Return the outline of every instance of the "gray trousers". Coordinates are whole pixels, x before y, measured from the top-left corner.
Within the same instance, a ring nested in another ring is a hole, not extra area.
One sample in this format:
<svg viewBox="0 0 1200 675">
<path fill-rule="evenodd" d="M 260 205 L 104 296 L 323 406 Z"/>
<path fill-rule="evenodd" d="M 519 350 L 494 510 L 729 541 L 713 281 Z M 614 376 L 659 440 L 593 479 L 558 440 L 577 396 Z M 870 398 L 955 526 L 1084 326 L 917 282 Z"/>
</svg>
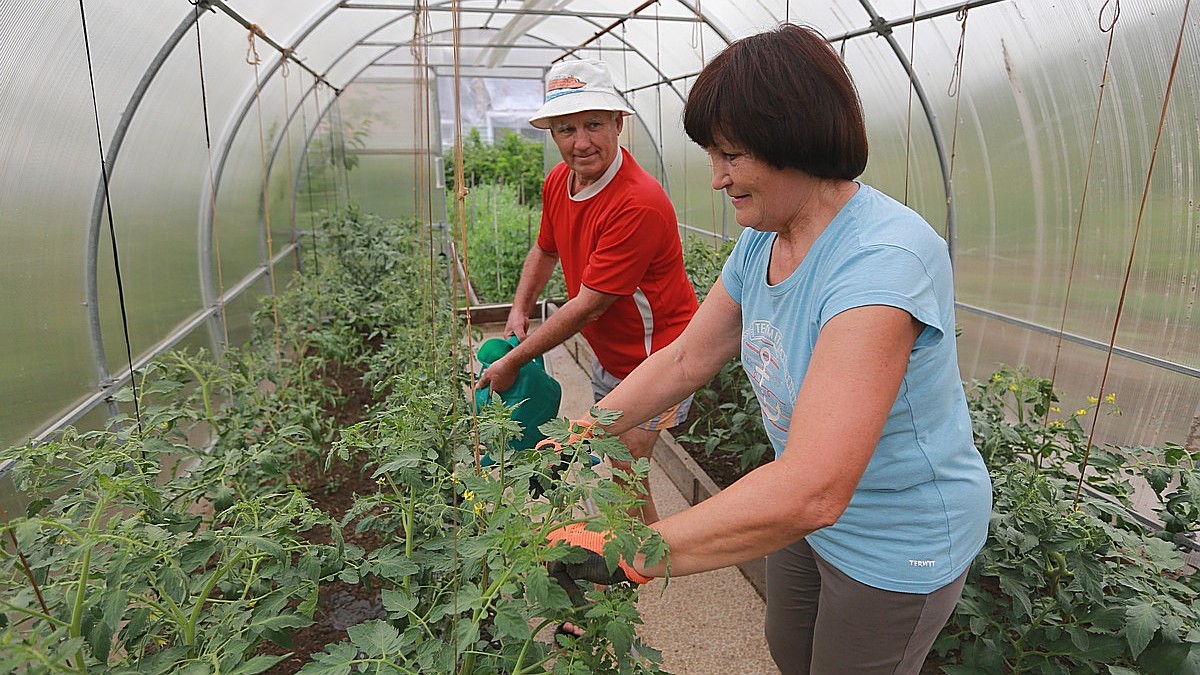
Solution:
<svg viewBox="0 0 1200 675">
<path fill-rule="evenodd" d="M 967 572 L 948 585 L 929 594 L 908 594 L 877 589 L 850 578 L 820 558 L 806 541 L 802 540 L 767 557 L 766 635 L 772 656 L 784 675 L 917 675 L 934 641 L 960 599 Z"/>
</svg>

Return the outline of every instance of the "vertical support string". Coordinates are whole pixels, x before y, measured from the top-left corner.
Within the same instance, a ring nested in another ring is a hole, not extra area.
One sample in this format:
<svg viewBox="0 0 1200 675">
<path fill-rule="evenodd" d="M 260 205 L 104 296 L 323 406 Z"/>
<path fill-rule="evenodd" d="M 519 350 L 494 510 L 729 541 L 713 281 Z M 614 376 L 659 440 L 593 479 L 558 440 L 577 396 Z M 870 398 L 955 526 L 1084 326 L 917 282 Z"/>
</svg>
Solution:
<svg viewBox="0 0 1200 675">
<path fill-rule="evenodd" d="M 1048 396 L 1053 395 L 1063 342 L 1063 338 L 1072 289 L 1078 250 L 1081 237 L 1083 217 L 1089 188 L 1101 114 L 1109 72 L 1116 25 L 1120 15 L 1120 2 L 1116 0 L 1110 22 L 1104 26 L 1104 15 L 1109 3 L 1105 2 L 1098 15 L 1098 22 L 1100 31 L 1108 34 L 1105 58 L 1100 78 L 1098 99 L 1095 112 L 1082 188 L 1081 202 L 1079 208 L 1068 270 L 1059 329 L 1052 366 Z M 1050 411 L 1050 401 L 1046 401 L 1046 411 Z"/>
<path fill-rule="evenodd" d="M 455 102 L 455 186 L 456 223 L 459 235 L 464 290 L 470 288 L 470 260 L 465 213 L 465 198 L 468 193 L 465 181 L 462 128 L 461 101 L 461 43 L 460 6 L 458 0 L 453 0 L 453 63 Z M 482 473 L 482 460 L 480 448 L 478 421 L 474 406 L 471 406 L 474 438 L 473 447 L 476 473 Z M 469 352 L 465 358 L 469 360 L 475 352 L 472 331 L 472 316 L 469 293 L 463 292 L 469 309 L 465 313 L 467 347 Z M 476 380 L 474 367 L 468 368 L 470 389 L 474 391 Z"/>
<path fill-rule="evenodd" d="M 297 238 L 296 203 L 296 196 L 293 190 L 294 180 L 292 163 L 291 124 L 287 122 L 284 129 L 285 135 L 287 175 L 287 183 L 289 187 L 290 237 L 295 263 L 298 271 L 301 266 L 301 261 Z M 287 120 L 291 110 L 290 106 L 288 80 L 290 73 L 289 61 L 293 50 L 289 49 L 284 49 L 281 61 L 281 75 L 283 86 L 283 119 Z"/>
<path fill-rule="evenodd" d="M 423 229 L 427 255 L 428 273 L 424 293 L 425 308 L 428 313 L 425 322 L 429 330 L 428 339 L 430 345 L 437 345 L 436 334 L 436 294 L 435 290 L 436 250 L 433 227 L 432 204 L 433 187 L 428 163 L 432 155 L 432 142 L 430 136 L 430 100 L 429 87 L 430 81 L 427 63 L 428 12 L 425 0 L 419 0 L 415 5 L 412 43 L 410 49 L 414 62 L 414 78 L 418 90 L 415 98 L 417 110 L 413 120 L 414 135 L 418 140 L 418 151 L 414 153 L 414 164 L 415 182 L 414 201 L 418 227 Z M 423 161 L 421 152 L 422 148 L 428 154 Z M 430 214 L 425 218 L 427 208 Z"/>
<path fill-rule="evenodd" d="M 947 91 L 947 95 L 955 99 L 955 103 L 947 182 L 951 185 L 946 197 L 946 223 L 950 224 L 951 212 L 953 200 L 953 181 L 956 153 L 957 136 L 959 128 L 962 77 L 965 57 L 965 42 L 967 31 L 967 24 L 969 5 L 965 3 L 956 14 L 956 18 L 961 24 L 960 38 L 957 50 L 956 57 Z"/>
<path fill-rule="evenodd" d="M 112 208 L 109 171 L 106 164 L 95 81 L 94 67 L 91 52 L 84 0 L 79 0 L 79 6 L 94 116 L 99 155 L 100 167 L 104 189 L 104 199 L 108 221 L 116 282 L 126 354 L 129 365 L 135 419 L 139 434 L 144 434 L 140 405 L 140 396 L 134 366 L 126 302 L 118 250 L 118 245 Z"/>
<path fill-rule="evenodd" d="M 320 266 L 317 245 L 317 228 L 315 220 L 316 210 L 314 191 L 313 173 L 310 159 L 311 147 L 307 142 L 304 148 L 304 174 L 307 175 L 306 189 L 309 214 L 310 239 L 312 251 L 311 256 L 313 267 L 313 272 L 318 280 L 316 287 L 316 292 L 319 298 L 320 292 Z M 300 108 L 302 128 L 308 133 L 307 116 L 305 110 L 305 106 L 302 101 Z M 315 101 L 320 80 L 314 75 L 311 91 Z"/>
<path fill-rule="evenodd" d="M 1119 300 L 1115 315 L 1100 386 L 1097 395 L 1097 411 L 1093 417 L 1084 456 L 1079 467 L 1080 474 L 1073 506 L 1077 508 L 1099 418 L 1099 402 L 1103 401 L 1117 335 L 1122 316 L 1135 257 L 1136 247 L 1150 190 L 1152 177 L 1177 71 L 1184 36 L 1186 32 L 1191 0 L 1186 0 L 1182 13 L 1182 20 L 1165 91 L 1155 138 L 1152 148 L 1125 271 Z"/>
<path fill-rule="evenodd" d="M 913 0 L 912 7 L 912 16 L 909 61 L 909 77 L 906 132 L 905 145 L 905 164 L 904 179 L 903 204 L 908 205 L 910 175 L 911 155 L 912 111 L 912 101 L 915 88 L 915 44 L 917 1 Z"/>
<path fill-rule="evenodd" d="M 314 76 L 313 96 L 315 113 L 314 130 L 314 136 L 318 136 L 324 119 L 322 113 L 319 97 L 320 89 Z M 320 182 L 321 192 L 323 199 L 327 217 L 332 214 L 333 210 L 331 207 L 329 196 L 329 191 L 325 189 L 324 183 L 325 167 L 327 158 L 322 155 L 320 159 L 320 169 L 319 173 L 316 177 Z M 310 185 L 316 185 L 313 175 L 310 170 Z"/>
<path fill-rule="evenodd" d="M 282 374 L 283 355 L 274 265 L 268 171 L 266 160 L 263 116 L 262 109 L 260 72 L 259 67 L 261 60 L 256 48 L 255 36 L 263 34 L 257 24 L 251 24 L 247 36 L 248 46 L 246 56 L 246 63 L 253 66 L 255 79 L 255 99 L 258 122 L 258 132 L 260 151 L 261 185 L 264 208 L 264 226 L 266 245 L 266 262 L 270 287 L 277 366 Z"/>
<path fill-rule="evenodd" d="M 224 295 L 223 276 L 216 195 L 215 178 L 211 136 L 211 126 L 208 105 L 200 20 L 201 10 L 198 1 L 194 6 L 199 79 L 204 126 L 207 159 L 210 214 L 213 230 L 213 240 L 218 288 L 217 298 L 219 319 L 222 331 L 222 348 L 229 345 L 228 324 Z"/>
<path fill-rule="evenodd" d="M 459 0 L 452 0 L 453 73 L 455 116 L 455 201 L 456 221 L 461 237 L 461 249 L 464 288 L 470 288 L 469 263 L 469 252 L 467 246 L 464 202 L 467 191 L 464 180 L 461 110 L 461 21 Z M 459 610 L 458 603 L 459 582 L 458 569 L 458 490 L 452 490 L 453 522 L 452 554 L 455 572 L 453 588 L 453 599 L 454 615 L 457 620 Z M 473 404 L 470 408 L 472 417 L 472 445 L 476 475 L 482 473 L 478 419 Z M 471 327 L 472 323 L 471 308 L 468 293 L 464 293 L 467 309 L 465 313 L 466 333 L 469 353 L 465 357 L 468 363 L 474 351 Z M 476 384 L 474 367 L 468 369 L 468 395 L 472 395 Z M 452 627 L 455 661 L 457 667 L 459 649 L 457 623 Z M 463 661 L 461 671 L 465 675 L 472 660 L 469 656 Z M 485 576 L 487 567 L 483 565 Z"/>
</svg>

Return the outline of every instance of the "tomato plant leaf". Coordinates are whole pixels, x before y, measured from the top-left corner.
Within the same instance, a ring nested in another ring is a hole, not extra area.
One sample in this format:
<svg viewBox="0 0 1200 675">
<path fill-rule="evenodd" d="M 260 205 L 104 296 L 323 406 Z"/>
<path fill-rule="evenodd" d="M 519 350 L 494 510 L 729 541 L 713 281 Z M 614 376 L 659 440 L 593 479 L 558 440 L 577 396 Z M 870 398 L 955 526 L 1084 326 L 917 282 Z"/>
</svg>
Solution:
<svg viewBox="0 0 1200 675">
<path fill-rule="evenodd" d="M 347 632 L 352 644 L 369 657 L 376 658 L 381 658 L 398 653 L 401 643 L 399 631 L 385 621 L 373 620 L 348 627 Z"/>
</svg>

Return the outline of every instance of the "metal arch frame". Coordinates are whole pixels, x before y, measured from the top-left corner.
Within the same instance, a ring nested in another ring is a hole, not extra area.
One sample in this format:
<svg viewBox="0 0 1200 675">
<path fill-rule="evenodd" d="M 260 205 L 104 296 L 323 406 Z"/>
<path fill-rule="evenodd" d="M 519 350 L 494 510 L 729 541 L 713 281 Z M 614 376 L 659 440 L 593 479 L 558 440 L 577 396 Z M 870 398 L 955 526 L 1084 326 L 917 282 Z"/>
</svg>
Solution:
<svg viewBox="0 0 1200 675">
<path fill-rule="evenodd" d="M 369 62 L 363 65 L 347 82 L 352 82 L 356 80 L 369 68 L 379 65 L 379 61 L 389 56 L 402 48 L 411 46 L 413 42 L 396 42 L 392 48 L 380 54 Z M 663 174 L 665 183 L 664 187 L 670 194 L 665 158 L 659 150 L 659 145 L 655 143 L 655 153 Z M 654 135 L 646 121 L 639 116 L 638 121 L 649 137 L 653 139 Z M 394 64 L 403 67 L 415 67 L 417 64 L 403 63 Z M 441 35 L 451 32 L 443 30 L 432 33 L 429 35 Z M 544 38 L 528 35 L 528 39 L 545 40 Z M 644 59 L 646 57 L 633 49 L 628 49 Z M 471 30 L 498 30 L 475 27 Z M 436 76 L 436 67 L 429 68 Z M 349 54 L 352 50 L 348 50 L 342 57 Z M 682 100 L 682 94 L 676 91 Z M 543 73 L 547 70 L 543 67 Z"/>
<path fill-rule="evenodd" d="M 324 70 L 325 75 L 343 59 L 382 29 L 414 15 L 414 8 L 410 6 L 341 2 L 340 6 L 350 9 L 395 9 L 402 14 L 377 26 L 328 63 Z M 698 21 L 709 28 L 727 45 L 730 41 L 730 34 L 727 28 L 709 17 L 698 7 L 700 3 L 691 4 L 685 0 L 675 1 L 694 15 L 695 19 L 674 17 L 675 21 Z M 625 39 L 614 34 L 613 37 L 629 51 L 634 53 L 653 69 L 660 77 L 652 85 L 667 85 L 681 101 L 687 100 L 685 94 L 676 87 L 674 78 L 668 78 L 651 58 Z M 655 145 L 667 192 L 670 193 L 669 179 L 665 159 L 660 151 L 661 139 L 657 139 L 644 120 L 639 120 L 649 137 L 657 141 Z M 365 67 L 356 72 L 347 82 L 356 80 L 366 68 L 395 51 L 393 49 L 380 55 Z M 597 22 L 589 20 L 587 15 L 568 14 L 572 17 L 601 29 L 607 29 Z M 445 0 L 432 6 L 440 12 L 453 10 L 447 6 L 454 3 L 450 0 Z M 633 18 L 638 16 L 630 12 L 610 15 L 614 18 Z M 563 13 L 545 12 L 526 12 L 530 15 L 559 16 Z M 521 10 L 513 10 L 506 12 L 492 12 L 492 14 L 504 13 L 519 14 Z M 479 26 L 472 30 L 500 30 Z M 487 13 L 486 9 L 477 9 L 471 13 Z M 450 32 L 445 29 L 431 34 L 438 35 Z M 526 33 L 527 38 L 546 40 Z M 397 43 L 396 49 L 412 43 Z M 572 53 L 575 49 L 564 50 L 564 53 Z M 625 91 L 633 91 L 644 87 L 631 88 Z M 643 20 L 658 20 L 648 17 Z"/>
<path fill-rule="evenodd" d="M 212 308 L 218 300 L 212 277 L 212 212 L 226 161 L 252 103 L 255 89 L 251 89 L 243 97 L 241 112 L 228 122 L 217 145 L 221 161 L 214 170 L 212 189 L 203 191 L 199 222 L 201 294 L 212 320 L 208 322 L 214 347 L 220 346 L 220 317 Z M 953 256 L 954 204 L 945 149 L 936 118 L 910 63 L 890 33 L 893 26 L 923 20 L 967 6 L 978 6 L 1006 0 L 975 0 L 946 9 L 927 12 L 910 20 L 887 22 L 882 19 L 868 0 L 859 1 L 872 20 L 871 28 L 842 37 L 876 33 L 887 38 L 898 59 L 909 74 L 925 113 L 938 154 L 949 205 L 947 221 L 948 238 Z M 105 396 L 121 379 L 112 377 L 105 355 L 99 312 L 97 280 L 97 262 L 100 226 L 105 198 L 101 182 L 94 201 L 85 256 L 85 302 L 100 393 Z M 196 12 L 190 10 L 159 50 L 136 87 L 116 128 L 104 161 L 110 175 L 114 172 L 123 142 L 145 95 L 166 61 L 198 18 Z M 324 9 L 313 13 L 289 43 L 294 47 L 301 43 L 338 10 L 354 8 L 342 0 L 331 0 Z M 730 33 L 702 10 L 699 3 L 676 0 L 727 44 L 730 40 Z M 684 94 L 673 84 L 678 79 L 667 78 L 653 61 L 623 38 L 613 35 L 615 39 L 626 46 L 663 77 L 649 86 L 667 85 L 682 100 Z M 287 56 L 281 53 L 266 69 L 261 81 L 268 82 Z M 325 73 L 362 44 L 360 40 L 329 64 Z M 214 3 L 224 8 L 224 3 L 213 0 L 198 0 L 197 7 L 205 11 L 212 10 Z M 395 22 L 413 16 L 410 12 L 377 26 L 368 36 Z M 389 50 L 358 71 L 349 81 L 357 79 L 365 69 L 393 51 Z M 300 99 L 300 106 L 318 85 L 315 81 Z M 582 14 L 577 17 L 599 28 L 599 24 Z M 445 0 L 437 4 L 442 12 L 450 0 Z M 312 138 L 311 130 L 306 136 L 305 148 Z M 287 116 L 289 125 L 294 118 L 294 111 Z M 659 159 L 665 171 L 665 160 L 659 152 Z M 276 145 L 268 171 L 275 161 Z M 115 403 L 108 401 L 108 405 L 115 413 Z M 319 125 L 320 117 L 313 121 L 314 128 Z M 339 96 L 341 90 L 331 87 Z M 629 13 L 620 16 L 637 16 Z"/>
<path fill-rule="evenodd" d="M 212 214 L 228 154 L 249 110 L 252 99 L 248 92 L 243 98 L 240 113 L 225 128 L 217 145 L 220 159 L 214 170 L 212 188 L 202 200 L 199 231 L 200 287 L 202 302 L 210 308 L 219 301 L 212 273 L 213 253 L 211 245 L 213 227 Z M 97 264 L 100 226 L 105 198 L 102 180 L 94 200 L 85 253 L 85 305 L 88 315 L 88 323 L 99 388 L 105 393 L 117 384 L 109 368 L 104 348 L 98 297 Z M 116 128 L 105 159 L 110 175 L 115 169 L 125 137 L 146 94 L 164 64 L 196 22 L 199 12 L 189 12 L 159 49 L 133 92 Z M 324 9 L 314 14 L 289 43 L 297 46 L 345 4 L 339 0 L 332 0 Z M 210 339 L 216 352 L 222 345 L 222 332 L 219 314 L 214 313 L 209 325 Z M 726 31 L 684 0 L 677 0 L 727 42 Z M 280 54 L 266 70 L 263 81 L 269 81 L 286 57 Z M 196 6 L 200 11 L 210 11 L 214 3 L 210 0 L 199 0 Z M 370 34 L 375 33 L 390 24 L 411 16 L 411 12 L 376 27 Z M 359 44 L 361 40 L 336 59 L 325 69 L 326 73 Z M 301 98 L 300 106 L 318 84 L 314 83 Z M 636 49 L 631 49 L 647 63 L 654 63 Z M 107 401 L 112 413 L 118 412 L 115 402 Z M 268 170 L 274 165 L 276 146 Z M 289 125 L 295 114 L 293 110 L 287 119 Z M 683 95 L 672 85 L 678 97 Z M 350 80 L 356 79 L 365 67 Z M 659 161 L 666 167 L 660 153 Z"/>
<path fill-rule="evenodd" d="M 618 40 L 624 46 L 625 50 L 634 53 L 646 63 L 651 64 L 655 72 L 664 76 L 655 82 L 668 84 L 670 88 L 681 101 L 686 100 L 684 94 L 675 87 L 673 80 L 668 79 L 646 55 L 623 39 Z M 362 67 L 347 81 L 352 82 L 358 78 L 364 71 L 401 48 L 411 46 L 412 42 L 401 42 L 397 41 L 392 48 L 380 54 Z M 665 189 L 670 195 L 670 181 L 665 159 L 660 150 L 662 144 L 655 142 L 655 153 L 661 168 Z M 348 55 L 364 41 L 366 37 L 346 50 L 328 66 L 331 68 L 344 57 Z M 648 123 L 639 117 L 639 122 L 649 137 L 657 141 Z M 451 31 L 443 30 L 429 34 L 432 35 L 442 35 Z M 472 30 L 499 30 L 483 27 L 472 27 Z M 394 22 L 390 22 L 373 30 L 372 34 Z M 544 40 L 546 39 L 526 34 L 529 39 Z M 396 64 L 402 66 L 408 66 L 416 64 Z M 632 91 L 632 88 L 626 91 Z"/>
<path fill-rule="evenodd" d="M 949 159 L 937 117 L 927 96 L 921 80 L 915 72 L 910 60 L 894 37 L 892 29 L 896 26 L 926 20 L 970 6 L 970 2 L 958 4 L 951 9 L 936 10 L 904 21 L 890 22 L 884 20 L 874 7 L 871 0 L 859 0 L 870 19 L 870 28 L 863 31 L 856 31 L 830 38 L 831 43 L 842 39 L 874 33 L 884 38 L 888 43 L 898 61 L 908 76 L 912 87 L 917 96 L 928 125 L 940 167 L 947 208 L 946 215 L 946 238 L 951 267 L 954 268 L 956 249 L 956 206 L 953 193 Z M 974 4 L 990 4 L 1003 0 L 984 0 Z"/>
</svg>

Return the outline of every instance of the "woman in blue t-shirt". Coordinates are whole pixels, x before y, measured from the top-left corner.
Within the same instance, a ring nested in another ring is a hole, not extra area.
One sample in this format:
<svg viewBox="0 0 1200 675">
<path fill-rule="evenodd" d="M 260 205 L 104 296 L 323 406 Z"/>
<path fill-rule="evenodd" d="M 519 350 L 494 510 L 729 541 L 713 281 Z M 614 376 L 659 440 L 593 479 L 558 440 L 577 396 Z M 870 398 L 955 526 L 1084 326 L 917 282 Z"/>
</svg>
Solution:
<svg viewBox="0 0 1200 675">
<path fill-rule="evenodd" d="M 727 361 L 739 355 L 757 394 L 777 460 L 755 470 L 713 498 L 654 524 L 668 544 L 671 575 L 701 572 L 767 555 L 767 638 L 782 673 L 916 673 L 961 594 L 968 567 L 984 543 L 992 504 L 989 476 L 975 447 L 957 361 L 951 265 L 945 241 L 916 213 L 857 179 L 867 163 L 867 141 L 858 94 L 838 54 L 813 29 L 787 24 L 733 43 L 702 69 L 684 108 L 684 130 L 712 159 L 713 189 L 727 192 L 743 232 L 711 291 L 685 332 L 673 344 L 654 354 L 597 405 L 624 413 L 607 431 L 618 434 L 704 385 Z M 647 566 L 636 560 L 617 570 L 615 579 L 641 579 L 666 572 L 666 564 Z M 576 565 L 573 573 L 602 583 L 614 580 Z M 572 534 L 553 536 L 580 544 Z"/>
</svg>

